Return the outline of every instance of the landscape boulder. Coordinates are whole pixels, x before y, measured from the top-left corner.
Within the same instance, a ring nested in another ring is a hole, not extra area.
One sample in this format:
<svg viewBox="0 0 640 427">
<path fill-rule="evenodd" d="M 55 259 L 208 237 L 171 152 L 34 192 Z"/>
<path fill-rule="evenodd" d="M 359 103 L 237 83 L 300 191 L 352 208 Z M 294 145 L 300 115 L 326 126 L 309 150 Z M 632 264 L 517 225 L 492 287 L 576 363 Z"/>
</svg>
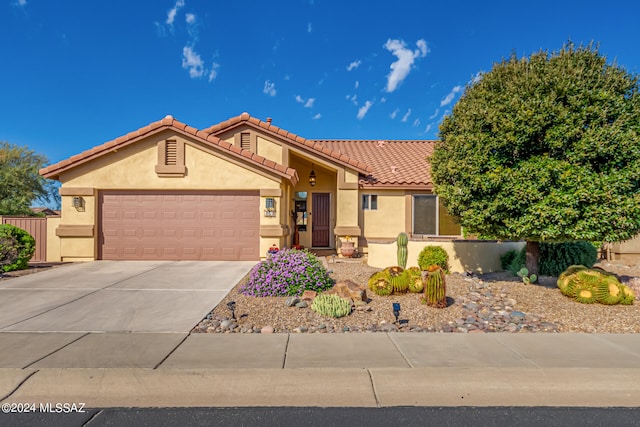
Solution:
<svg viewBox="0 0 640 427">
<path fill-rule="evenodd" d="M 341 297 L 347 299 L 351 299 L 356 305 L 358 301 L 365 303 L 367 302 L 367 297 L 365 288 L 350 280 L 347 280 L 336 283 L 332 288 L 325 292 L 327 294 L 336 294 Z"/>
</svg>

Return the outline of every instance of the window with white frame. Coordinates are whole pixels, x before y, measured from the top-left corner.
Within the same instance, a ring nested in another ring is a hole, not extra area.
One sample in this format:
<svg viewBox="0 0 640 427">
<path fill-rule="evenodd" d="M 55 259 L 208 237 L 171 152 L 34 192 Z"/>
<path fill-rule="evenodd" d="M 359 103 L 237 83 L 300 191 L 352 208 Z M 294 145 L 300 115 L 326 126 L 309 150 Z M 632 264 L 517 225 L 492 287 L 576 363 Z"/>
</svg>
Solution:
<svg viewBox="0 0 640 427">
<path fill-rule="evenodd" d="M 363 194 L 362 197 L 362 209 L 365 210 L 377 210 L 377 195 L 369 194 Z"/>
<path fill-rule="evenodd" d="M 412 234 L 417 235 L 448 236 L 456 236 L 461 234 L 461 229 L 459 225 L 454 222 L 452 217 L 446 212 L 439 199 L 436 195 L 413 195 Z"/>
</svg>

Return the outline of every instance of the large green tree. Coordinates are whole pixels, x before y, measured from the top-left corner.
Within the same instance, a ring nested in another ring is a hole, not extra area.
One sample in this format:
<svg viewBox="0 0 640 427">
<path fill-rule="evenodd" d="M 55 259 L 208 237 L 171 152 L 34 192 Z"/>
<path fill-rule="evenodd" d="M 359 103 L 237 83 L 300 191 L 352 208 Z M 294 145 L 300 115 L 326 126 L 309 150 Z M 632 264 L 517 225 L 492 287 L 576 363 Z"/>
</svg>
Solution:
<svg viewBox="0 0 640 427">
<path fill-rule="evenodd" d="M 436 193 L 441 196 L 447 209 L 468 231 L 496 239 L 523 239 L 527 241 L 527 268 L 536 273 L 540 242 L 579 240 L 613 242 L 629 239 L 640 232 L 640 99 L 638 77 L 615 63 L 609 63 L 593 43 L 583 47 L 568 43 L 556 52 L 541 51 L 520 59 L 514 53 L 471 82 L 440 127 L 440 140 L 430 161 Z"/>
<path fill-rule="evenodd" d="M 6 142 L 0 142 L 0 215 L 28 215 L 32 213 L 29 209 L 33 202 L 38 201 L 43 202 L 54 201 L 56 197 L 53 182 L 44 178 L 39 174 L 39 170 L 47 163 L 46 157 L 35 153 L 26 147 L 13 145 Z"/>
</svg>

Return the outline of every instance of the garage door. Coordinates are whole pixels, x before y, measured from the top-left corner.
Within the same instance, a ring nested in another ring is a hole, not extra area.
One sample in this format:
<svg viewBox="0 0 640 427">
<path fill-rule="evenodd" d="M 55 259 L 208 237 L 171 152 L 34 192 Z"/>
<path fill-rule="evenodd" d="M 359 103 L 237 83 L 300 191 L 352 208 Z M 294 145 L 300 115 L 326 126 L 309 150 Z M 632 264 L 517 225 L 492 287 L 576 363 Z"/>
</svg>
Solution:
<svg viewBox="0 0 640 427">
<path fill-rule="evenodd" d="M 259 192 L 206 192 L 160 191 L 131 192 L 125 191 L 102 191 L 99 197 L 100 229 L 99 254 L 101 259 L 116 260 L 259 260 Z"/>
</svg>

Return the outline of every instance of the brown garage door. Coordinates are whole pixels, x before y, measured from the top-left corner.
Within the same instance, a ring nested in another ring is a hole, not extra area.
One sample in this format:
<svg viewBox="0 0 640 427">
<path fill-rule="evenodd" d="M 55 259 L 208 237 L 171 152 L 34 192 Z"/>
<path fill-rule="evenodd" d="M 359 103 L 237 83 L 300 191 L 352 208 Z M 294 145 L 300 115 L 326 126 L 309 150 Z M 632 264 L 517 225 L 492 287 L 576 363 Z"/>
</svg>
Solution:
<svg viewBox="0 0 640 427">
<path fill-rule="evenodd" d="M 259 260 L 259 192 L 225 192 L 146 191 L 101 191 L 99 198 L 100 220 L 100 259 L 112 260 Z"/>
</svg>

